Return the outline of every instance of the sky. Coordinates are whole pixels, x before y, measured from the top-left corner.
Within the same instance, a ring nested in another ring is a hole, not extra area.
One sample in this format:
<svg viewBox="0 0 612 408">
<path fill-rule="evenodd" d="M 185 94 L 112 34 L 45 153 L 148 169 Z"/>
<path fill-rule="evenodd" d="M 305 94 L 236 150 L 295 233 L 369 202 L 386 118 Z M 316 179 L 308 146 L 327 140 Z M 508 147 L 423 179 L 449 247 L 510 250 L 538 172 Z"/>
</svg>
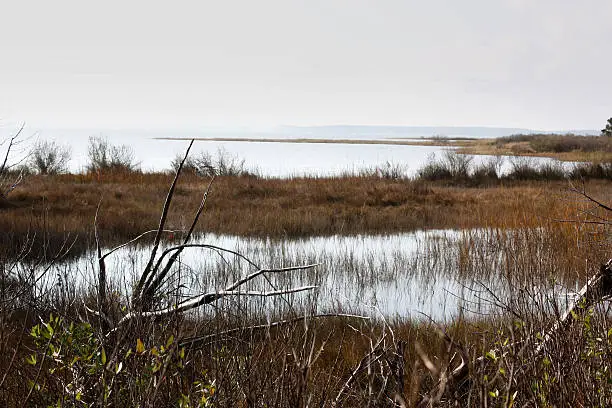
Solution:
<svg viewBox="0 0 612 408">
<path fill-rule="evenodd" d="M 254 129 L 280 125 L 335 125 L 499 126 L 538 129 L 601 129 L 612 113 L 612 0 L 419 0 L 350 0 L 142 1 L 34 1 L 22 0 L 0 2 L 0 123 L 26 122 L 34 127 L 180 129 L 211 127 L 242 127 Z"/>
</svg>

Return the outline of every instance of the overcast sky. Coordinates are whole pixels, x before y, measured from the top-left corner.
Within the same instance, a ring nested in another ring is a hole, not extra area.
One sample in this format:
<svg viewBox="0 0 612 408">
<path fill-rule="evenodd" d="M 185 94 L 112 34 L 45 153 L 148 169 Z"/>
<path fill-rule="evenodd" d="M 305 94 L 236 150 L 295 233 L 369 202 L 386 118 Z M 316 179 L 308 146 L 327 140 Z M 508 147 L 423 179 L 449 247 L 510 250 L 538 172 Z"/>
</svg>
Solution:
<svg viewBox="0 0 612 408">
<path fill-rule="evenodd" d="M 203 126 L 251 126 L 352 124 L 429 125 L 478 125 L 558 129 L 601 128 L 612 114 L 612 0 L 554 0 L 336 1 L 332 0 L 160 1 L 18 1 L 3 1 L 0 7 L 0 121 L 24 121 L 33 126 L 65 127 L 196 128 Z"/>
</svg>

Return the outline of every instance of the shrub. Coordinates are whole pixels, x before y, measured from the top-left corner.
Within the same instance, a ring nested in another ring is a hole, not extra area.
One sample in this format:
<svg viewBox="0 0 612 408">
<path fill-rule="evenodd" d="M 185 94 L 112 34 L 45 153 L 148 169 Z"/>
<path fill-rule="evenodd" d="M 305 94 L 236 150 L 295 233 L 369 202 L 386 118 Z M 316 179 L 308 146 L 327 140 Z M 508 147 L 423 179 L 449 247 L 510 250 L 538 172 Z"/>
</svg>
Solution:
<svg viewBox="0 0 612 408">
<path fill-rule="evenodd" d="M 543 164 L 538 168 L 540 179 L 545 180 L 562 180 L 567 178 L 567 173 L 561 163 L 556 161 L 554 162 L 547 162 Z"/>
<path fill-rule="evenodd" d="M 71 150 L 69 146 L 62 146 L 54 141 L 43 141 L 39 140 L 34 144 L 29 161 L 29 168 L 34 172 L 45 175 L 50 174 L 57 174 L 67 172 L 68 163 L 71 158 Z"/>
<path fill-rule="evenodd" d="M 87 172 L 130 172 L 136 170 L 136 165 L 132 148 L 126 145 L 122 145 L 118 146 L 110 144 L 108 140 L 102 137 L 94 137 L 89 138 L 88 156 L 89 160 L 87 167 Z"/>
<path fill-rule="evenodd" d="M 581 179 L 608 179 L 612 180 L 612 162 L 608 161 L 603 162 L 581 163 L 575 166 L 570 173 L 570 178 Z"/>
<path fill-rule="evenodd" d="M 483 184 L 489 182 L 495 182 L 499 180 L 499 175 L 501 167 L 503 163 L 503 156 L 495 156 L 482 163 L 475 166 L 471 173 L 471 177 L 472 181 L 478 184 Z"/>
<path fill-rule="evenodd" d="M 382 165 L 374 167 L 361 169 L 357 174 L 361 177 L 365 177 L 378 178 L 390 180 L 400 180 L 406 178 L 406 167 L 403 165 L 387 161 Z M 347 173 L 347 177 L 351 175 L 351 173 Z"/>
<path fill-rule="evenodd" d="M 601 130 L 601 135 L 607 137 L 612 137 L 612 118 L 609 118 L 607 121 L 605 128 Z"/>
<path fill-rule="evenodd" d="M 223 149 L 218 149 L 216 157 L 204 151 L 193 157 L 188 157 L 183 164 L 183 172 L 206 176 L 252 176 L 254 174 L 245 168 L 245 161 L 230 153 Z M 177 155 L 171 162 L 171 171 L 176 172 L 183 158 L 181 155 Z"/>
<path fill-rule="evenodd" d="M 511 136 L 497 138 L 495 143 L 499 146 L 509 143 L 516 143 L 527 142 L 528 146 L 514 146 L 512 150 L 516 153 L 527 152 L 531 150 L 533 152 L 549 152 L 562 153 L 575 151 L 588 152 L 596 152 L 601 151 L 608 152 L 612 152 L 612 144 L 609 139 L 596 136 L 583 136 L 572 134 L 530 134 L 528 135 L 520 134 Z"/>
<path fill-rule="evenodd" d="M 452 179 L 452 175 L 449 169 L 445 165 L 444 163 L 434 158 L 417 171 L 417 176 L 419 179 L 431 181 L 448 180 Z"/>
<path fill-rule="evenodd" d="M 442 159 L 437 159 L 433 155 L 427 164 L 417 171 L 417 176 L 423 180 L 436 181 L 444 180 L 458 182 L 468 180 L 473 157 L 468 155 L 458 154 L 453 151 L 447 151 Z"/>
<path fill-rule="evenodd" d="M 568 175 L 562 165 L 558 162 L 547 162 L 538 166 L 531 158 L 525 157 L 515 157 L 510 160 L 511 165 L 511 169 L 505 177 L 512 180 L 561 180 L 567 177 Z"/>
</svg>

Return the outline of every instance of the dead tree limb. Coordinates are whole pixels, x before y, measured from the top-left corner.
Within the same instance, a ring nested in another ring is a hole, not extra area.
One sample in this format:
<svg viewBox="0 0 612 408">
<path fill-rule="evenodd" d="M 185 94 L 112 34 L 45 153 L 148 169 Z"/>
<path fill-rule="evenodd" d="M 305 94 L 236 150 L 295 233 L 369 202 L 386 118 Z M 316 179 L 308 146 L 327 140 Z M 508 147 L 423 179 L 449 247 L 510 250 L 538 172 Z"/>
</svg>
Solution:
<svg viewBox="0 0 612 408">
<path fill-rule="evenodd" d="M 187 159 L 190 150 L 195 140 L 192 139 L 182 160 L 180 163 L 175 176 L 165 200 L 160 219 L 158 228 L 156 233 L 148 262 L 134 290 L 133 297 L 133 303 L 139 306 L 142 302 L 142 297 L 141 299 L 143 289 L 155 260 L 155 257 L 160 244 L 162 235 L 165 225 L 170 206 L 178 180 L 185 162 Z"/>
<path fill-rule="evenodd" d="M 518 355 L 522 355 L 527 349 L 531 348 L 536 356 L 546 351 L 547 346 L 553 339 L 557 338 L 592 307 L 599 302 L 612 298 L 612 258 L 607 263 L 602 265 L 597 273 L 593 275 L 577 294 L 561 316 L 546 333 L 543 339 L 538 343 L 536 336 L 510 344 L 503 349 L 491 350 L 501 357 L 505 356 L 513 346 L 521 345 Z M 462 346 L 451 339 L 447 334 L 442 332 L 450 347 L 458 351 L 462 362 L 455 368 L 439 374 L 440 380 L 422 399 L 417 406 L 423 408 L 437 405 L 445 393 L 455 393 L 460 385 L 469 378 L 472 368 L 486 361 L 486 356 L 480 356 L 470 363 L 467 357 L 467 352 Z M 430 369 L 437 369 L 431 373 L 438 375 L 437 368 L 429 366 L 434 364 L 423 359 L 424 365 Z"/>
<path fill-rule="evenodd" d="M 26 123 L 22 123 L 16 133 L 11 136 L 0 143 L 0 147 L 6 144 L 6 148 L 0 166 L 0 206 L 9 206 L 7 203 L 7 197 L 23 180 L 23 173 L 19 172 L 12 180 L 10 180 L 13 176 L 9 175 L 9 171 L 23 162 L 29 156 L 25 153 L 24 157 L 9 161 L 16 148 L 24 141 L 20 140 Z"/>
<path fill-rule="evenodd" d="M 96 246 L 98 261 L 98 309 L 95 313 L 107 324 L 111 321 L 107 313 L 106 284 L 106 257 L 120 249 L 136 242 L 150 233 L 155 233 L 147 263 L 139 277 L 131 295 L 132 305 L 123 316 L 113 320 L 118 322 L 105 331 L 107 337 L 122 327 L 141 319 L 157 319 L 186 312 L 215 302 L 227 297 L 274 297 L 315 290 L 317 285 L 308 285 L 279 289 L 272 285 L 272 290 L 255 290 L 246 285 L 261 276 L 267 278 L 267 274 L 284 273 L 312 269 L 319 264 L 314 264 L 276 268 L 262 268 L 245 256 L 235 251 L 207 244 L 190 243 L 199 219 L 203 211 L 214 180 L 214 175 L 205 189 L 201 200 L 183 240 L 182 244 L 165 249 L 159 254 L 163 232 L 169 231 L 166 227 L 169 210 L 180 175 L 194 141 L 192 140 L 183 157 L 165 199 L 159 224 L 157 229 L 145 232 L 103 254 L 97 228 L 98 213 L 96 213 Z M 160 297 L 160 292 L 166 283 L 169 273 L 183 251 L 189 248 L 206 249 L 221 253 L 229 253 L 245 261 L 256 270 L 239 278 L 224 288 L 196 295 L 164 307 L 157 307 L 154 300 Z"/>
<path fill-rule="evenodd" d="M 560 318 L 559 318 L 547 333 L 542 341 L 536 348 L 536 354 L 538 354 L 546 349 L 547 344 L 561 331 L 569 326 L 578 318 L 584 315 L 585 312 L 597 303 L 612 297 L 612 258 L 607 263 L 601 266 L 599 271 L 593 276 L 589 280 L 577 294 Z"/>
</svg>

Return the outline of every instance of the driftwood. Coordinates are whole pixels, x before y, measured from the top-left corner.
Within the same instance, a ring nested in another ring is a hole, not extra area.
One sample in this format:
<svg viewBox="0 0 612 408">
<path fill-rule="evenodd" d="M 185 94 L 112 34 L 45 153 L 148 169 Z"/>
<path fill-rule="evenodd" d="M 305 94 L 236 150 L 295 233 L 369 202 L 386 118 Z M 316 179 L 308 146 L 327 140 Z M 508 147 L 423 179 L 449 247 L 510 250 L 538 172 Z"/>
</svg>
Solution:
<svg viewBox="0 0 612 408">
<path fill-rule="evenodd" d="M 603 264 L 598 272 L 590 278 L 580 291 L 576 295 L 566 310 L 547 332 L 541 341 L 537 343 L 534 337 L 522 342 L 521 353 L 528 347 L 535 347 L 535 355 L 545 352 L 552 339 L 557 338 L 575 322 L 581 318 L 593 306 L 602 301 L 612 299 L 612 258 L 607 263 Z M 451 369 L 450 367 L 438 374 L 440 379 L 437 384 L 422 398 L 417 407 L 422 408 L 434 406 L 440 402 L 444 395 L 450 396 L 456 400 L 461 399 L 460 392 L 461 385 L 469 379 L 471 368 L 483 363 L 486 357 L 481 356 L 470 363 L 466 351 L 461 345 L 454 342 L 450 337 L 443 333 L 450 348 L 454 348 L 459 356 L 461 361 L 457 368 Z M 426 356 L 419 353 L 426 367 L 428 366 Z M 502 355 L 506 353 L 500 350 L 493 350 Z"/>
</svg>

